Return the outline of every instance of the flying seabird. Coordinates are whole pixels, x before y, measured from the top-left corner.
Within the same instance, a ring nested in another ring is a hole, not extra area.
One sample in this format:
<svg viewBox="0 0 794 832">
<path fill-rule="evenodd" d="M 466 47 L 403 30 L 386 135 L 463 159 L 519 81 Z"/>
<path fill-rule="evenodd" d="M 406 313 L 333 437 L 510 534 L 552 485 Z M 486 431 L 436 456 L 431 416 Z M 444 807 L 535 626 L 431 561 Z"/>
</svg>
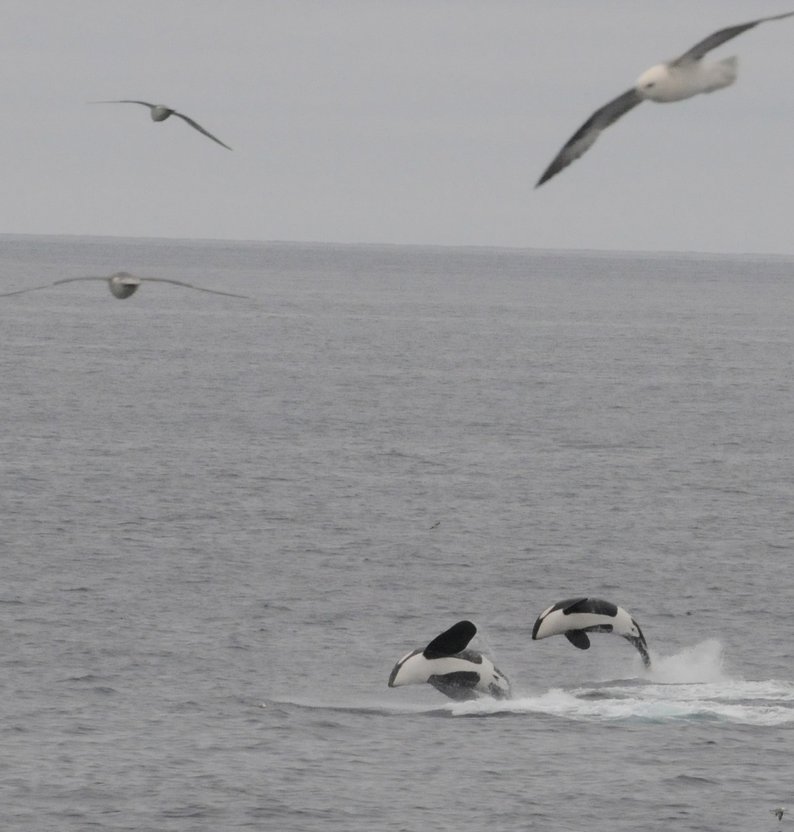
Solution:
<svg viewBox="0 0 794 832">
<path fill-rule="evenodd" d="M 128 100 L 114 100 L 91 102 L 94 103 L 134 103 L 149 107 L 151 119 L 156 122 L 164 121 L 172 115 L 175 115 L 187 123 L 192 127 L 209 138 L 227 149 L 231 150 L 233 149 L 210 133 L 191 118 L 175 110 L 164 105 L 150 103 L 138 100 Z"/>
<path fill-rule="evenodd" d="M 112 294 L 119 299 L 126 299 L 136 292 L 143 281 L 167 283 L 200 291 L 233 297 L 251 299 L 247 296 L 211 289 L 207 289 L 177 280 L 153 277 L 138 277 L 126 272 L 118 272 L 106 277 L 99 277 L 90 276 L 61 279 L 49 284 L 4 293 L 0 293 L 0 298 L 48 288 L 67 283 L 89 280 L 98 281 L 106 281 Z"/>
<path fill-rule="evenodd" d="M 782 818 L 786 810 L 782 807 L 778 807 L 769 811 L 777 817 L 778 821 L 782 821 Z"/>
<path fill-rule="evenodd" d="M 578 129 L 563 147 L 539 179 L 535 187 L 539 186 L 561 171 L 590 148 L 603 130 L 646 99 L 659 103 L 679 101 L 701 93 L 709 93 L 730 85 L 736 80 L 738 58 L 734 56 L 705 65 L 702 60 L 707 53 L 731 39 L 763 22 L 782 19 L 792 16 L 794 12 L 788 12 L 725 28 L 713 33 L 673 60 L 653 66 L 641 74 L 633 87 L 598 110 Z"/>
</svg>

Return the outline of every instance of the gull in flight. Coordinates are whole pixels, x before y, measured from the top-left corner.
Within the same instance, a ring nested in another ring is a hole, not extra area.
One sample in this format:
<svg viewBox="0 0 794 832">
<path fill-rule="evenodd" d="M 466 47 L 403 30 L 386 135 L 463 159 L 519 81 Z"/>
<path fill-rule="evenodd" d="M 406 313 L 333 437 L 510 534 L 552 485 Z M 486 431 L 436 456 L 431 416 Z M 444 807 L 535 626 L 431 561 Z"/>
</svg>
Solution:
<svg viewBox="0 0 794 832">
<path fill-rule="evenodd" d="M 212 140 L 227 149 L 231 150 L 233 149 L 210 133 L 196 122 L 187 116 L 175 110 L 164 105 L 156 104 L 152 104 L 141 100 L 119 100 L 99 101 L 91 103 L 134 103 L 149 107 L 151 119 L 156 122 L 163 122 L 173 114 L 184 121 L 192 127 Z"/>
<path fill-rule="evenodd" d="M 248 296 L 199 287 L 181 281 L 163 278 L 149 277 L 138 277 L 126 272 L 118 272 L 108 277 L 95 277 L 91 276 L 61 279 L 49 284 L 14 291 L 0 294 L 0 298 L 48 288 L 62 284 L 85 280 L 100 281 L 106 281 L 113 296 L 119 299 L 124 299 L 129 297 L 137 291 L 143 281 L 167 283 L 200 291 L 233 297 L 250 299 Z"/>
<path fill-rule="evenodd" d="M 633 87 L 599 109 L 573 134 L 541 176 L 535 187 L 540 186 L 578 158 L 592 146 L 602 131 L 646 99 L 659 103 L 679 101 L 701 93 L 709 93 L 730 85 L 736 80 L 738 59 L 734 56 L 719 61 L 706 64 L 701 60 L 707 53 L 731 39 L 763 22 L 782 19 L 792 16 L 794 12 L 788 12 L 725 28 L 713 33 L 673 60 L 653 66 L 641 74 Z"/>
</svg>

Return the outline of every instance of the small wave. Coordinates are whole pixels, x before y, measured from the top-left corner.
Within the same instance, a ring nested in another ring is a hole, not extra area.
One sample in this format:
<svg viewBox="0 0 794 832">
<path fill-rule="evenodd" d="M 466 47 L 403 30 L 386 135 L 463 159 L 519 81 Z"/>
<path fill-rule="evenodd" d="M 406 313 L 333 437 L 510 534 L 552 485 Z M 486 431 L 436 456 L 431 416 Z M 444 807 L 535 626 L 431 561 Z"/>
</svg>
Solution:
<svg viewBox="0 0 794 832">
<path fill-rule="evenodd" d="M 88 673 L 83 675 L 66 677 L 57 680 L 61 682 L 84 682 L 89 683 L 101 681 L 104 681 L 104 677 L 90 673 Z"/>
<path fill-rule="evenodd" d="M 698 788 L 705 786 L 719 785 L 719 781 L 707 777 L 685 774 L 681 774 L 676 776 L 665 778 L 664 782 L 673 786 L 692 786 Z"/>
<path fill-rule="evenodd" d="M 355 715 L 403 716 L 408 715 L 433 715 L 450 716 L 449 710 L 446 706 L 438 707 L 407 703 L 390 705 L 379 702 L 375 703 L 330 703 L 312 702 L 304 700 L 289 700 L 269 699 L 259 703 L 258 708 L 267 710 L 328 712 Z"/>
</svg>

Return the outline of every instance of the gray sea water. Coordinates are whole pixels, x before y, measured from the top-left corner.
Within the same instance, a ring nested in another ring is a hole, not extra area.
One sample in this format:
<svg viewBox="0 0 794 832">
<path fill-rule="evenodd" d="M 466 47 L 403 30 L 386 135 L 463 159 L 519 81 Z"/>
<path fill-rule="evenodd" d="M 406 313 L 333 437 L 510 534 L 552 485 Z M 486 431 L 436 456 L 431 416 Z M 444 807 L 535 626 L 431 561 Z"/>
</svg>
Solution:
<svg viewBox="0 0 794 832">
<path fill-rule="evenodd" d="M 121 302 L 102 283 L 79 282 L 0 299 L 0 524 L 2 657 L 0 827 L 4 830 L 271 830 L 299 832 L 586 830 L 776 830 L 771 808 L 794 805 L 794 654 L 791 611 L 794 594 L 794 260 L 786 258 L 0 236 L 0 291 L 125 270 L 252 296 L 245 301 L 152 282 Z M 514 700 L 453 703 L 427 685 L 390 689 L 385 684 L 395 661 L 464 617 L 479 625 L 478 643 L 513 681 Z M 533 620 L 550 603 L 579 594 L 600 596 L 628 608 L 645 631 L 655 662 L 647 673 L 630 644 L 615 636 L 595 635 L 589 652 L 575 650 L 563 637 L 531 642 Z"/>
</svg>

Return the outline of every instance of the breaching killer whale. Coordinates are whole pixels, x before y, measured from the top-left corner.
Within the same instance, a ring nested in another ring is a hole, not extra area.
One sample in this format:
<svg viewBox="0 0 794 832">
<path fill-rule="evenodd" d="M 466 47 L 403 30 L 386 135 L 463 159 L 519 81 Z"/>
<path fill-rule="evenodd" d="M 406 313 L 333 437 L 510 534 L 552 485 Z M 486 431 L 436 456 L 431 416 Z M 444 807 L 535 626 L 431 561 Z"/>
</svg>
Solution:
<svg viewBox="0 0 794 832">
<path fill-rule="evenodd" d="M 577 648 L 585 650 L 591 646 L 587 633 L 594 632 L 616 633 L 631 642 L 639 652 L 646 668 L 650 668 L 651 662 L 645 638 L 638 624 L 626 610 L 610 602 L 590 597 L 580 597 L 561 601 L 549 607 L 537 618 L 532 631 L 532 639 L 537 640 L 562 633 Z"/>
<path fill-rule="evenodd" d="M 399 660 L 392 670 L 388 682 L 388 687 L 427 683 L 451 699 L 461 701 L 475 699 L 482 695 L 500 699 L 508 699 L 511 693 L 509 680 L 494 665 L 488 658 L 478 651 L 465 649 L 478 630 L 472 622 L 465 620 L 458 622 L 431 641 L 424 649 L 420 648 L 412 651 Z"/>
</svg>

